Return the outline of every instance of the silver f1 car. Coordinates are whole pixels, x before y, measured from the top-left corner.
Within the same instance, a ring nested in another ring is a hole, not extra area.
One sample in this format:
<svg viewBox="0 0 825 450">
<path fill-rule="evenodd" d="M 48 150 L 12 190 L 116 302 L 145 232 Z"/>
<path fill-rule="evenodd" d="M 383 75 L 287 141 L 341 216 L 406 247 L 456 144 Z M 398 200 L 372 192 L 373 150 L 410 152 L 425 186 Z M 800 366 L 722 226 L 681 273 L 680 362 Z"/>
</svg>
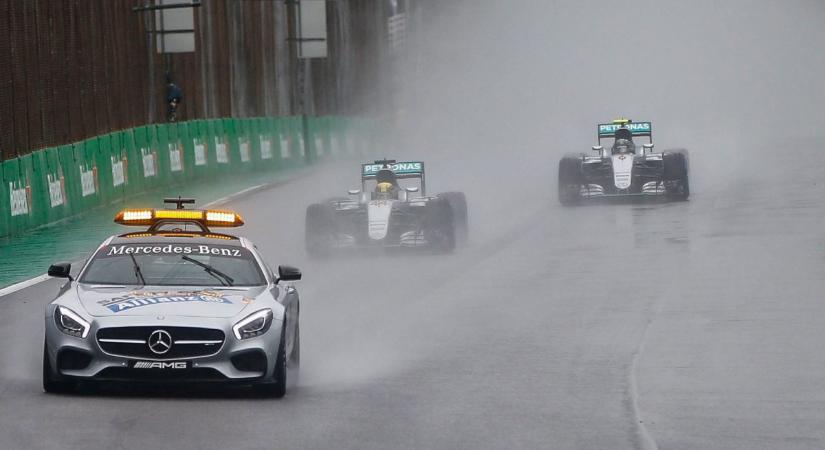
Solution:
<svg viewBox="0 0 825 450">
<path fill-rule="evenodd" d="M 667 150 L 663 152 L 653 152 L 654 146 L 652 139 L 652 127 L 650 122 L 635 123 L 627 119 L 619 119 L 610 124 L 599 124 L 598 129 L 598 145 L 592 147 L 596 156 L 583 154 L 566 156 L 559 162 L 558 185 L 558 200 L 564 205 L 571 205 L 594 199 L 644 199 L 687 200 L 690 193 L 688 175 L 688 158 L 686 150 Z M 648 137 L 650 142 L 643 144 L 638 150 L 633 137 Z M 602 139 L 612 139 L 613 142 L 609 150 L 602 145 Z"/>
<path fill-rule="evenodd" d="M 379 160 L 372 163 L 362 164 L 361 188 L 348 191 L 351 197 L 335 198 L 309 205 L 306 212 L 306 224 L 305 235 L 307 253 L 313 256 L 324 255 L 339 249 L 408 247 L 426 248 L 444 252 L 453 251 L 457 241 L 463 241 L 467 235 L 467 207 L 465 195 L 460 192 L 450 192 L 427 197 L 424 162 L 397 162 L 393 160 Z"/>
<path fill-rule="evenodd" d="M 145 209 L 121 211 L 114 220 L 122 225 L 148 226 L 148 230 L 112 236 L 103 242 L 74 279 L 70 274 L 70 264 L 58 263 L 49 267 L 49 275 L 67 279 L 55 300 L 46 307 L 43 364 L 43 387 L 46 392 L 67 392 L 80 382 L 166 383 L 175 382 L 213 382 L 252 385 L 261 395 L 281 397 L 297 378 L 300 354 L 298 317 L 299 297 L 295 287 L 282 282 L 301 279 L 300 270 L 287 266 L 279 266 L 277 274 L 272 271 L 250 241 L 244 238 L 212 232 L 210 228 L 239 226 L 244 223 L 238 214 L 227 211 L 181 209 L 184 203 L 194 203 L 192 199 L 173 199 L 179 209 Z"/>
</svg>

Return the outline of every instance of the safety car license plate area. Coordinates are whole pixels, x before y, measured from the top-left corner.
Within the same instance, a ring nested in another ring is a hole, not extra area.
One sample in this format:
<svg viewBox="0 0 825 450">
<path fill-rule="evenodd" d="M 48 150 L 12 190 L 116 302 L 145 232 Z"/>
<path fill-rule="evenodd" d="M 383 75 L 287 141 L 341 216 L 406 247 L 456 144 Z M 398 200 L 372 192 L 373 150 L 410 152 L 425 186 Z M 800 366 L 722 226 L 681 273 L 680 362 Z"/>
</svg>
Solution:
<svg viewBox="0 0 825 450">
<path fill-rule="evenodd" d="M 169 371 L 186 370 L 191 368 L 191 361 L 129 361 L 129 368 L 138 370 L 157 371 Z"/>
</svg>

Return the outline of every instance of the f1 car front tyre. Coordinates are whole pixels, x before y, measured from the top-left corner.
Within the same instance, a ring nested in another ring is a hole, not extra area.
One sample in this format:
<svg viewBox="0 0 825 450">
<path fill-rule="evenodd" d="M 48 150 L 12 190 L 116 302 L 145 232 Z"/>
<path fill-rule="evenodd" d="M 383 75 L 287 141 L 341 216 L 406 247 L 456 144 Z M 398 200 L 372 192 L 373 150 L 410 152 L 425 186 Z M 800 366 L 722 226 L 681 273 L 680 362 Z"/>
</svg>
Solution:
<svg viewBox="0 0 825 450">
<path fill-rule="evenodd" d="M 683 150 L 665 152 L 663 156 L 664 170 L 664 179 L 668 198 L 672 200 L 683 201 L 688 199 L 690 192 L 688 173 L 688 159 L 687 152 Z"/>
<path fill-rule="evenodd" d="M 443 253 L 448 253 L 454 251 L 456 242 L 455 227 L 452 210 L 449 203 L 445 199 L 437 197 L 427 203 L 424 230 L 427 240 L 433 250 Z"/>
<path fill-rule="evenodd" d="M 455 229 L 455 239 L 460 243 L 465 243 L 468 239 L 469 234 L 468 223 L 468 209 L 465 194 L 462 192 L 447 192 L 439 195 L 447 201 L 450 206 L 452 213 L 453 222 Z"/>
<path fill-rule="evenodd" d="M 42 376 L 43 390 L 48 393 L 67 393 L 73 391 L 75 387 L 75 383 L 61 379 L 60 375 L 56 374 L 52 368 L 50 362 L 47 348 L 44 342 L 43 357 L 43 374 Z"/>
<path fill-rule="evenodd" d="M 558 169 L 558 198 L 560 203 L 565 206 L 569 206 L 578 203 L 579 199 L 581 186 L 583 183 L 581 169 L 581 158 L 576 156 L 566 156 L 560 160 Z"/>
</svg>

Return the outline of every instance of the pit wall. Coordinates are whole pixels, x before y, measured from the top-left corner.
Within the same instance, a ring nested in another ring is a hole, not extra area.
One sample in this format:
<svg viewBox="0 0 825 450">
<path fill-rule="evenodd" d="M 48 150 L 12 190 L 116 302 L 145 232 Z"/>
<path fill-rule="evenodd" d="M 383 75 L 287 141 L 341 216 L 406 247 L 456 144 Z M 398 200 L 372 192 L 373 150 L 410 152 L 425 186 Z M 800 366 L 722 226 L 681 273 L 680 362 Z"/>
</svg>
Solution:
<svg viewBox="0 0 825 450">
<path fill-rule="evenodd" d="M 197 181 L 217 180 L 226 176 L 240 176 L 249 172 L 294 170 L 331 157 L 353 155 L 366 143 L 366 122 L 356 119 L 336 117 L 297 117 L 195 120 L 190 122 L 150 125 L 115 132 L 68 145 L 45 149 L 0 163 L 0 237 L 12 236 L 128 197 L 155 189 Z"/>
</svg>

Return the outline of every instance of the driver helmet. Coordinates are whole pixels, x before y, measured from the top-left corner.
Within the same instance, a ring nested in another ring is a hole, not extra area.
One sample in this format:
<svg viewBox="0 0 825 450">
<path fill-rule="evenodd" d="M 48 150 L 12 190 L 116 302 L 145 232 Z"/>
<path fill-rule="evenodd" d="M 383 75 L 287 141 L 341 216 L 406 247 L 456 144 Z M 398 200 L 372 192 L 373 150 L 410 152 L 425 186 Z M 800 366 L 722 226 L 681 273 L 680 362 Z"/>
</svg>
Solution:
<svg viewBox="0 0 825 450">
<path fill-rule="evenodd" d="M 392 183 L 386 182 L 381 182 L 376 185 L 376 193 L 381 194 L 388 194 L 392 192 L 393 187 Z"/>
<path fill-rule="evenodd" d="M 612 149 L 612 153 L 614 154 L 635 153 L 635 144 L 631 140 L 625 139 L 617 139 L 614 143 Z"/>
<path fill-rule="evenodd" d="M 389 183 L 393 185 L 397 185 L 396 174 L 391 170 L 386 168 L 382 168 L 384 169 L 379 170 L 376 175 L 376 179 L 377 183 Z"/>
<path fill-rule="evenodd" d="M 383 181 L 376 184 L 375 190 L 374 199 L 381 200 L 388 200 L 394 198 L 396 190 L 394 184 L 386 181 Z"/>
</svg>

